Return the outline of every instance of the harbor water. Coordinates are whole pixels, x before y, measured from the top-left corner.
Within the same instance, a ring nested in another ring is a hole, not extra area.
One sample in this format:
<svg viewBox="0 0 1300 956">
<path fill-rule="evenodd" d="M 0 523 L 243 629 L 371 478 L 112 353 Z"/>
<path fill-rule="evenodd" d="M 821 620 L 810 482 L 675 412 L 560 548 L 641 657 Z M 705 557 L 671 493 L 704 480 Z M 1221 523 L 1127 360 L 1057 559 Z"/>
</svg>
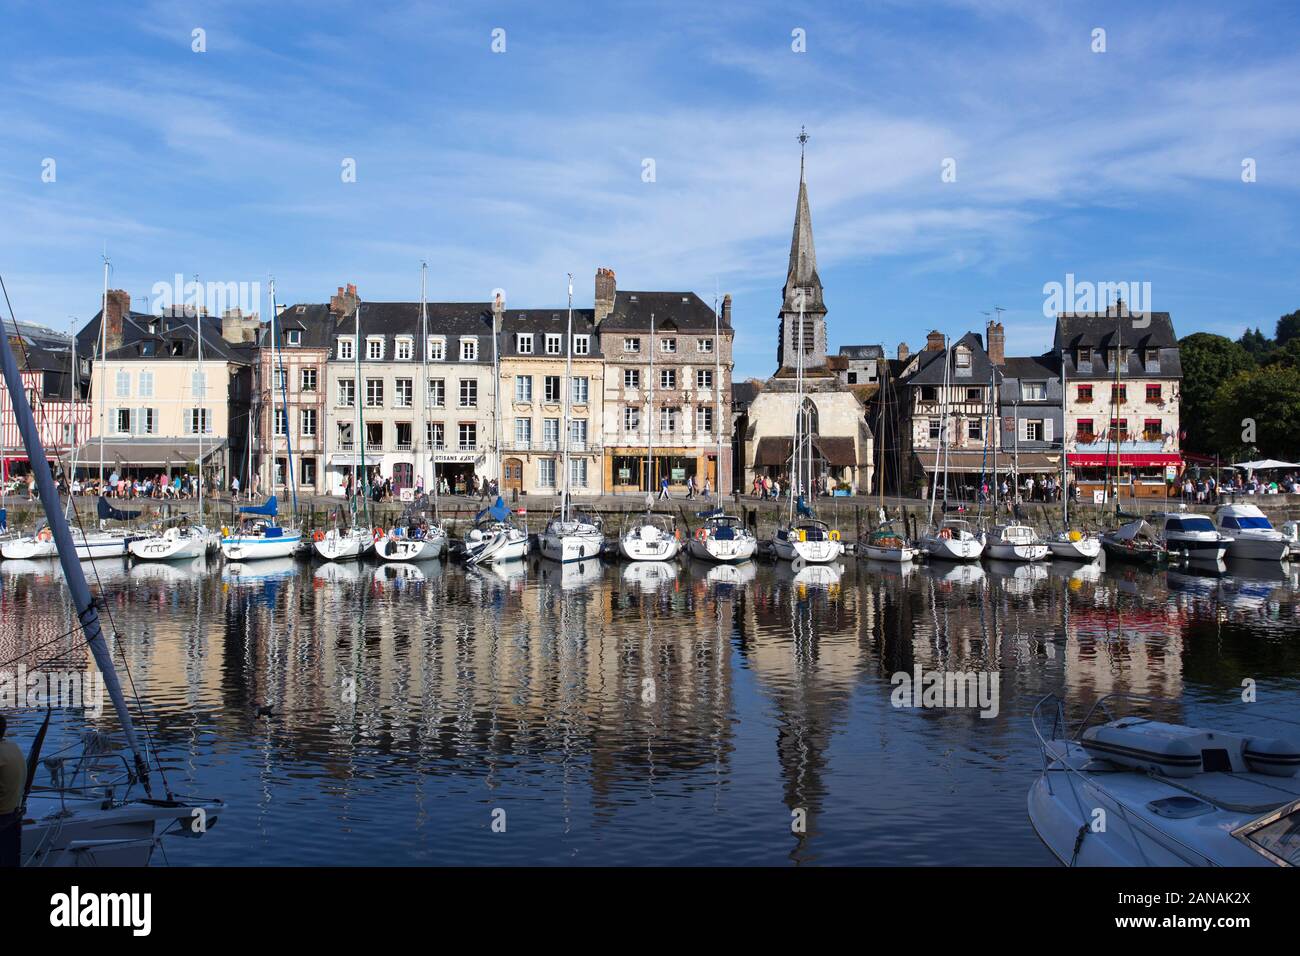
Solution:
<svg viewBox="0 0 1300 956">
<path fill-rule="evenodd" d="M 499 570 L 436 562 L 416 566 L 314 565 L 288 559 L 238 565 L 215 560 L 173 565 L 102 561 L 84 565 L 117 640 L 123 680 L 139 701 L 171 790 L 221 797 L 228 809 L 202 840 L 167 839 L 153 861 L 175 865 L 682 864 L 759 865 L 1056 864 L 1027 821 L 1026 795 L 1042 765 L 1028 715 L 1044 694 L 1058 694 L 1077 718 L 1102 695 L 1125 692 L 1173 698 L 1184 722 L 1300 740 L 1300 573 L 1282 564 L 1230 563 L 1223 572 L 1073 564 L 885 566 L 849 559 L 832 568 L 588 562 L 561 567 L 534 557 Z M 0 657 L 53 667 L 87 666 L 57 562 L 0 563 Z M 996 676 L 993 698 L 960 706 L 914 706 L 903 679 L 934 672 Z M 86 727 L 114 730 L 108 707 L 99 718 L 74 710 L 56 714 L 45 751 L 71 744 Z M 10 712 L 10 733 L 26 748 L 43 714 L 33 708 Z"/>
</svg>

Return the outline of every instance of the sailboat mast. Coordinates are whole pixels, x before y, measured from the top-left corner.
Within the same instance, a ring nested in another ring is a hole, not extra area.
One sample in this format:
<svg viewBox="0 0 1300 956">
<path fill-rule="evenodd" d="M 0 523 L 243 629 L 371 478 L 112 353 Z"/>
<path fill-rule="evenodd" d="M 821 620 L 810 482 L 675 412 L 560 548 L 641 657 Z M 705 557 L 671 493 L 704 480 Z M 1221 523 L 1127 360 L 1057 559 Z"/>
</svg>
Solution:
<svg viewBox="0 0 1300 956">
<path fill-rule="evenodd" d="M 421 364 L 422 374 L 420 386 L 421 390 L 417 433 L 414 437 L 413 446 L 413 469 L 418 467 L 422 485 L 426 485 L 428 480 L 428 459 L 418 451 L 427 445 L 427 331 L 427 264 L 421 261 L 421 299 L 420 346 L 423 356 Z"/>
<path fill-rule="evenodd" d="M 203 367 L 202 337 L 201 316 L 198 303 L 196 303 L 196 377 L 195 382 L 201 386 L 198 396 L 197 434 L 198 438 L 197 473 L 198 479 L 198 514 L 199 524 L 203 524 L 203 434 L 206 422 L 205 408 L 206 386 L 206 378 Z M 196 291 L 200 288 L 197 274 L 195 274 L 195 283 Z"/>
<path fill-rule="evenodd" d="M 10 346 L 7 334 L 0 334 L 0 368 L 10 395 L 10 400 L 50 529 L 53 534 L 59 560 L 88 645 L 94 657 L 122 728 L 127 743 L 134 755 L 135 769 L 147 793 L 152 797 L 148 768 L 113 662 L 111 652 L 102 630 L 97 609 L 78 558 L 69 525 L 60 508 L 61 504 L 16 361 Z M 17 322 L 14 317 L 14 333 L 18 335 Z M 101 313 L 101 327 L 107 316 Z"/>
<path fill-rule="evenodd" d="M 100 432 L 99 449 L 100 453 L 99 472 L 100 493 L 104 491 L 105 446 L 107 394 L 107 299 L 110 260 L 105 255 L 104 263 L 103 292 L 100 327 L 101 343 L 99 352 L 101 368 L 96 377 L 101 379 L 100 398 Z"/>
<path fill-rule="evenodd" d="M 571 273 L 566 275 L 568 280 L 568 312 L 565 351 L 566 356 L 563 410 L 563 450 L 562 457 L 564 473 L 562 487 L 561 522 L 567 522 L 568 516 L 570 477 L 571 409 L 571 393 L 573 385 L 572 372 L 572 315 L 573 277 Z"/>
<path fill-rule="evenodd" d="M 721 374 L 720 351 L 721 347 L 720 324 L 720 314 L 715 300 L 715 332 L 714 343 L 715 365 L 714 385 L 715 391 L 715 420 L 714 425 L 717 436 L 717 451 L 715 461 L 715 496 L 717 507 L 721 508 L 722 423 L 722 393 L 723 383 Z"/>
<path fill-rule="evenodd" d="M 652 497 L 656 492 L 655 482 L 654 452 L 655 404 L 655 380 L 654 359 L 656 350 L 655 333 L 655 315 L 651 311 L 650 320 L 650 332 L 649 349 L 650 353 L 647 428 L 648 437 L 647 452 L 647 494 Z"/>
<path fill-rule="evenodd" d="M 280 358 L 278 353 L 276 323 L 274 287 L 274 279 L 269 282 L 270 314 L 270 335 L 272 371 L 270 394 L 271 454 L 269 480 L 270 492 L 275 493 L 275 472 L 276 468 L 275 447 L 275 436 L 278 424 L 275 394 L 279 384 L 280 370 L 279 366 Z"/>
</svg>

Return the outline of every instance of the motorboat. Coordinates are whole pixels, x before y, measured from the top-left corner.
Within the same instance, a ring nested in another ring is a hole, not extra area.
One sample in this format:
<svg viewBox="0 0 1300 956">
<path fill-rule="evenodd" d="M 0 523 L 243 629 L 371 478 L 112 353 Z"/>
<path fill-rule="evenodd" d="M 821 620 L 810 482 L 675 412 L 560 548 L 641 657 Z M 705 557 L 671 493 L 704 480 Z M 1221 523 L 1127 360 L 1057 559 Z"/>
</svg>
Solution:
<svg viewBox="0 0 1300 956">
<path fill-rule="evenodd" d="M 1213 522 L 1206 516 L 1182 511 L 1178 512 L 1156 513 L 1151 516 L 1151 524 L 1171 555 L 1178 555 L 1188 560 L 1212 562 L 1222 561 L 1227 554 L 1230 538 L 1215 529 Z"/>
<path fill-rule="evenodd" d="M 243 517 L 238 528 L 222 528 L 221 551 L 228 560 L 240 562 L 288 557 L 294 555 L 302 541 L 302 536 L 299 531 L 282 527 L 277 523 L 278 505 L 277 497 L 273 495 L 262 505 L 240 507 L 240 513 L 248 517 Z"/>
<path fill-rule="evenodd" d="M 978 560 L 983 552 L 985 544 L 974 531 L 969 522 L 963 519 L 944 518 L 938 526 L 934 527 L 920 539 L 920 546 L 925 552 L 938 559 L 958 562 Z"/>
<path fill-rule="evenodd" d="M 705 520 L 696 530 L 688 545 L 691 556 L 701 560 L 728 563 L 746 561 L 753 557 L 757 549 L 757 539 L 743 524 L 737 516 L 725 514 L 721 509 L 696 514 Z"/>
<path fill-rule="evenodd" d="M 1129 521 L 1117 528 L 1104 532 L 1101 536 L 1102 546 L 1108 558 L 1126 562 L 1151 566 L 1167 563 L 1170 553 L 1146 520 L 1140 517 Z"/>
<path fill-rule="evenodd" d="M 1102 543 L 1099 535 L 1076 529 L 1059 532 L 1047 540 L 1047 546 L 1053 557 L 1068 560 L 1093 561 L 1102 553 Z"/>
<path fill-rule="evenodd" d="M 661 562 L 672 561 L 681 551 L 681 537 L 671 516 L 647 511 L 625 527 L 619 537 L 618 548 L 620 555 L 630 561 Z"/>
<path fill-rule="evenodd" d="M 982 535 L 986 556 L 994 560 L 1029 562 L 1040 561 L 1046 558 L 1050 552 L 1048 546 L 1031 526 L 1022 524 L 997 525 Z"/>
<path fill-rule="evenodd" d="M 461 545 L 464 559 L 467 564 L 474 565 L 500 563 L 524 559 L 529 550 L 530 542 L 526 527 L 521 528 L 514 524 L 511 512 L 499 495 L 494 504 L 489 508 L 479 512 L 472 527 L 462 540 Z"/>
<path fill-rule="evenodd" d="M 1111 705 L 1125 701 L 1151 706 L 1176 703 L 1127 695 L 1113 695 L 1098 700 L 1071 734 L 1060 699 L 1051 694 L 1036 705 L 1031 719 L 1042 755 L 1043 769 L 1028 793 L 1028 814 L 1035 831 L 1055 856 L 1067 866 L 1292 866 L 1300 864 L 1300 743 L 1265 735 L 1242 734 L 1161 721 L 1140 713 L 1116 718 Z"/>
<path fill-rule="evenodd" d="M 312 544 L 314 553 L 323 560 L 332 562 L 358 559 L 367 553 L 378 536 L 364 528 L 358 527 L 341 527 L 335 526 L 326 531 L 316 530 L 312 536 Z"/>
<path fill-rule="evenodd" d="M 191 525 L 183 518 L 180 523 L 157 533 L 135 538 L 128 545 L 129 553 L 137 559 L 147 561 L 187 561 L 213 554 L 219 550 L 221 539 L 219 534 L 201 525 Z"/>
<path fill-rule="evenodd" d="M 898 563 L 916 560 L 922 551 L 909 540 L 901 521 L 887 521 L 870 533 L 865 541 L 860 541 L 857 546 L 857 553 L 871 560 Z"/>
<path fill-rule="evenodd" d="M 1273 528 L 1268 518 L 1259 507 L 1251 504 L 1229 504 L 1218 507 L 1214 514 L 1214 522 L 1219 532 L 1229 538 L 1227 557 L 1233 559 L 1248 559 L 1278 561 L 1286 559 L 1293 551 L 1293 544 L 1283 532 Z"/>
</svg>

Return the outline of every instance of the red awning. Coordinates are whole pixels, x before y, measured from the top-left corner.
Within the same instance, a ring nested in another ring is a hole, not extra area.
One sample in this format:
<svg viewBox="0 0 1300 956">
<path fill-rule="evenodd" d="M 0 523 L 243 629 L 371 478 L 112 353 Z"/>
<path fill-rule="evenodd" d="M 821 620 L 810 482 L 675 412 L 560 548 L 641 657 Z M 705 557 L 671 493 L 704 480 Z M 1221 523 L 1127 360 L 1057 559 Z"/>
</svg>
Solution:
<svg viewBox="0 0 1300 956">
<path fill-rule="evenodd" d="M 1179 453 L 1127 453 L 1120 456 L 1120 465 L 1134 467 L 1162 467 L 1170 465 L 1182 467 L 1182 459 Z M 1071 454 L 1067 455 L 1068 465 L 1076 467 L 1112 467 L 1116 465 L 1115 453 L 1103 454 Z"/>
</svg>

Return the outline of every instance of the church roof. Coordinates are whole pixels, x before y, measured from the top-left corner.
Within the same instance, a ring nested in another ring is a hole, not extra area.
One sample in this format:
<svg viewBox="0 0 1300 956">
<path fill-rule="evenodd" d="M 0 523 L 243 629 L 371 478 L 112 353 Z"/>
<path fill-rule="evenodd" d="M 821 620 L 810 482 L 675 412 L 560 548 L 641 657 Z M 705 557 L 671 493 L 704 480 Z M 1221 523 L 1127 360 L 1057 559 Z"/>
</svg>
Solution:
<svg viewBox="0 0 1300 956">
<path fill-rule="evenodd" d="M 798 194 L 786 283 L 783 290 L 783 312 L 799 312 L 798 289 L 811 290 L 803 305 L 805 313 L 825 313 L 822 285 L 818 274 L 806 180 L 801 176 Z"/>
</svg>

